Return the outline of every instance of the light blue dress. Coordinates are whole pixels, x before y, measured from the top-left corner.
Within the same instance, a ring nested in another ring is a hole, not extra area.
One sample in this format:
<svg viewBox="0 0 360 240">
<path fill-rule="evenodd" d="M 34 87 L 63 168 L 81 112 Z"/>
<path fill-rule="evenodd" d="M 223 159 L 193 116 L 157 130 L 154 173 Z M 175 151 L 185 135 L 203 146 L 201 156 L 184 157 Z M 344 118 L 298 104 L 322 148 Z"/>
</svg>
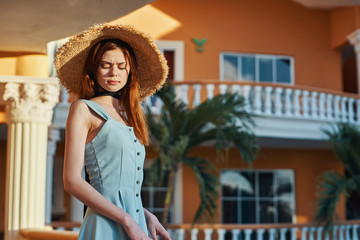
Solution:
<svg viewBox="0 0 360 240">
<path fill-rule="evenodd" d="M 136 137 L 132 127 L 127 126 L 111 118 L 99 104 L 93 101 L 87 100 L 80 100 L 87 104 L 91 109 L 106 121 L 94 139 L 85 146 L 85 166 L 90 179 L 90 184 L 107 199 L 124 210 L 131 215 L 143 230 L 148 234 L 140 193 L 143 179 L 143 167 L 145 156 L 145 148 Z M 78 239 L 85 240 L 115 240 L 129 239 L 121 224 L 113 221 L 96 213 L 88 207 L 80 230 Z"/>
</svg>

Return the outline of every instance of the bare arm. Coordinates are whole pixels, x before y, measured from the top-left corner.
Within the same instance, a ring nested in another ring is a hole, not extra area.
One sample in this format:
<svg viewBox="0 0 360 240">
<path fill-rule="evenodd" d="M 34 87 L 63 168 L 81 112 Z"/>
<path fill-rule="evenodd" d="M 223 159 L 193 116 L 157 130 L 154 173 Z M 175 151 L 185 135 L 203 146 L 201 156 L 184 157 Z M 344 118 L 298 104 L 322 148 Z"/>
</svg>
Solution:
<svg viewBox="0 0 360 240">
<path fill-rule="evenodd" d="M 105 198 L 81 177 L 81 173 L 83 168 L 85 145 L 88 133 L 91 129 L 91 121 L 94 117 L 85 103 L 78 101 L 71 105 L 68 117 L 66 128 L 65 151 L 64 165 L 63 178 L 65 190 L 77 198 L 97 213 L 121 224 L 131 239 L 149 239 L 132 217 L 119 207 L 110 202 Z"/>
</svg>

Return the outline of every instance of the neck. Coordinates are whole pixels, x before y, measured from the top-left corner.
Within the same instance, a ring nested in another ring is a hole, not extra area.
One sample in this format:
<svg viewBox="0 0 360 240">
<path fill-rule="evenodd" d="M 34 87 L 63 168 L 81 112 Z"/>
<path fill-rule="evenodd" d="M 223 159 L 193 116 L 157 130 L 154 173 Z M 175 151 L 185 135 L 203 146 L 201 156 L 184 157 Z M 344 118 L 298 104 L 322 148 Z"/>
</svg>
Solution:
<svg viewBox="0 0 360 240">
<path fill-rule="evenodd" d="M 115 109 L 119 109 L 120 105 L 120 104 L 119 100 L 111 96 L 98 96 L 97 98 L 99 102 L 103 103 L 105 105 L 114 107 Z"/>
</svg>

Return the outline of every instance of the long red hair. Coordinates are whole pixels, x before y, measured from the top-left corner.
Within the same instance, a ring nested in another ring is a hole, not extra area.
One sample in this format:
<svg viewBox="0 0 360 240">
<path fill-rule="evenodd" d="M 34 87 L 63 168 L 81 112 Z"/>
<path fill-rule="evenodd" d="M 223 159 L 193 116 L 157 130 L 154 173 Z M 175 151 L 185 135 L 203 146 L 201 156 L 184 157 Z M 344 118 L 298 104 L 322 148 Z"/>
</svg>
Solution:
<svg viewBox="0 0 360 240">
<path fill-rule="evenodd" d="M 84 75 L 81 92 L 80 91 L 79 98 L 85 99 L 89 99 L 93 97 L 95 93 L 99 91 L 97 84 L 95 84 L 96 78 L 95 78 L 97 69 L 99 65 L 103 54 L 107 51 L 119 48 L 123 53 L 130 66 L 130 71 L 127 83 L 121 91 L 120 98 L 120 106 L 124 111 L 125 113 L 123 117 L 127 121 L 128 125 L 134 128 L 134 132 L 136 136 L 143 145 L 148 145 L 149 143 L 148 128 L 145 116 L 140 104 L 141 99 L 139 92 L 139 86 L 136 73 L 137 65 L 134 51 L 130 45 L 118 39 L 109 39 L 105 40 L 102 40 L 92 47 L 87 58 L 84 71 Z"/>
</svg>

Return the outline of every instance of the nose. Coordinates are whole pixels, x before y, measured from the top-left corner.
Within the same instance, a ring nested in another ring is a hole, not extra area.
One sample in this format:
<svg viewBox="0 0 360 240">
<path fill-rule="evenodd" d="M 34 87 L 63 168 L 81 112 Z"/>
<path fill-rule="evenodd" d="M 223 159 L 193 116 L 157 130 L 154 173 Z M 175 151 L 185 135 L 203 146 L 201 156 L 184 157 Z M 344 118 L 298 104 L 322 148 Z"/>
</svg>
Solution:
<svg viewBox="0 0 360 240">
<path fill-rule="evenodd" d="M 109 72 L 111 76 L 118 76 L 119 72 L 119 69 L 118 68 L 115 64 L 111 66 L 110 71 L 111 72 Z"/>
</svg>

